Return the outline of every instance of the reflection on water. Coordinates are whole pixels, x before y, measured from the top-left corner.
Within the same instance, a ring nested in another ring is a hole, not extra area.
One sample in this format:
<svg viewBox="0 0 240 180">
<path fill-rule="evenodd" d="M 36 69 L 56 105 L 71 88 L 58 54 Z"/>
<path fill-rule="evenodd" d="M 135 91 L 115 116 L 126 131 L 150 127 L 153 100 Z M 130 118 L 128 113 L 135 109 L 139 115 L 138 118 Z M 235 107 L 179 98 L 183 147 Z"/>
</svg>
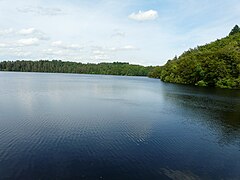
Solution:
<svg viewBox="0 0 240 180">
<path fill-rule="evenodd" d="M 165 95 L 166 98 L 179 106 L 183 109 L 195 114 L 199 118 L 194 118 L 194 121 L 197 121 L 199 123 L 204 124 L 208 127 L 219 136 L 218 139 L 220 144 L 238 143 L 240 146 L 240 101 L 239 103 L 240 96 L 240 92 L 231 90 L 213 89 L 210 89 L 209 92 L 206 92 L 206 88 L 196 88 L 186 89 L 182 86 L 181 92 L 166 92 Z M 210 91 L 214 90 L 216 91 Z"/>
<path fill-rule="evenodd" d="M 0 179 L 84 179 L 240 179 L 240 91 L 204 88 L 161 83 L 159 80 L 140 77 L 129 77 L 86 75 L 63 74 L 13 73 L 1 72 L 0 78 Z"/>
</svg>

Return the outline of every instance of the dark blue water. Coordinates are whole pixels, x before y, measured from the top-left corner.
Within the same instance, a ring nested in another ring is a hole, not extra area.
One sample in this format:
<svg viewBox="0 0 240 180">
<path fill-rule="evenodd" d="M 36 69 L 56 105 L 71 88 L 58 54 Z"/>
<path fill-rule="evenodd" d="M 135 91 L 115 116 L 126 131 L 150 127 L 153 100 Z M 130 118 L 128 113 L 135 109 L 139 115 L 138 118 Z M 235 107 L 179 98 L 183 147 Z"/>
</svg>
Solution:
<svg viewBox="0 0 240 180">
<path fill-rule="evenodd" d="M 63 74 L 25 73 L 13 73 L 1 72 L 0 77 L 0 179 L 128 179 L 240 179 L 240 91 L 204 88 L 161 83 L 159 80 L 140 77 L 128 77 Z"/>
</svg>

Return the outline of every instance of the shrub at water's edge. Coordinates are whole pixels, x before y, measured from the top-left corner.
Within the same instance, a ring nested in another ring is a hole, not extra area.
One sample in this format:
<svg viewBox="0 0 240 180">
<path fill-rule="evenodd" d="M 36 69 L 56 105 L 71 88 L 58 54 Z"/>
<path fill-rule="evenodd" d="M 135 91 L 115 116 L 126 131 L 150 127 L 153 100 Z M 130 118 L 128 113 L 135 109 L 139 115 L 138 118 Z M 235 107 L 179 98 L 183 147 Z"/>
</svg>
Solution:
<svg viewBox="0 0 240 180">
<path fill-rule="evenodd" d="M 164 66 L 155 68 L 152 72 L 149 73 L 149 77 L 160 78 L 162 81 L 167 82 L 185 84 L 189 84 L 199 86 L 207 86 L 225 88 L 236 89 L 240 89 L 240 28 L 236 25 L 230 33 L 229 36 L 206 45 L 191 49 L 183 53 L 180 57 L 176 57 L 172 60 L 169 60 Z"/>
</svg>

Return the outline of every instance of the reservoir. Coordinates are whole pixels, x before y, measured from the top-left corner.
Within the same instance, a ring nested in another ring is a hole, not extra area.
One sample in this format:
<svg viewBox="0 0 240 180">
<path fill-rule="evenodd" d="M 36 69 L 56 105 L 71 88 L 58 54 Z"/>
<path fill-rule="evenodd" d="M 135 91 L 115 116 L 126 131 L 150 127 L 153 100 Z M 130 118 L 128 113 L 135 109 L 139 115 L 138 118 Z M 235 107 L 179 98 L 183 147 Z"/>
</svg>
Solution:
<svg viewBox="0 0 240 180">
<path fill-rule="evenodd" d="M 135 77 L 92 75 L 68 74 L 33 73 L 0 72 L 0 179 L 107 179 L 111 180 L 120 179 L 214 179 L 240 179 L 240 91 L 211 88 L 205 88 L 164 83 L 157 79 L 152 79 L 145 77 Z"/>
</svg>

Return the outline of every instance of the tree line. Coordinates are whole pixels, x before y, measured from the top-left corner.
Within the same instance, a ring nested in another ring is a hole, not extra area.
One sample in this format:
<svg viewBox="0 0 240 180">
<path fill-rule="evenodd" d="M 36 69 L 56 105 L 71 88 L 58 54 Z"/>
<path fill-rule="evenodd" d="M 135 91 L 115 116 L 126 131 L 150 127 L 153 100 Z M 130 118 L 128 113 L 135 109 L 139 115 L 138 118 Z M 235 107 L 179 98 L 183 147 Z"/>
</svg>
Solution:
<svg viewBox="0 0 240 180">
<path fill-rule="evenodd" d="M 136 76 L 147 76 L 149 72 L 154 68 L 151 67 L 146 67 L 139 65 L 135 65 L 127 63 L 120 62 L 108 63 L 102 63 L 96 64 L 88 63 L 86 64 L 74 62 L 66 62 L 59 60 L 54 60 L 50 61 L 48 60 L 30 61 L 19 60 L 15 61 L 6 61 L 0 62 L 0 71 L 7 71 L 30 72 L 37 72 L 60 73 L 68 73 L 91 74 L 96 74 L 113 75 Z"/>
</svg>

